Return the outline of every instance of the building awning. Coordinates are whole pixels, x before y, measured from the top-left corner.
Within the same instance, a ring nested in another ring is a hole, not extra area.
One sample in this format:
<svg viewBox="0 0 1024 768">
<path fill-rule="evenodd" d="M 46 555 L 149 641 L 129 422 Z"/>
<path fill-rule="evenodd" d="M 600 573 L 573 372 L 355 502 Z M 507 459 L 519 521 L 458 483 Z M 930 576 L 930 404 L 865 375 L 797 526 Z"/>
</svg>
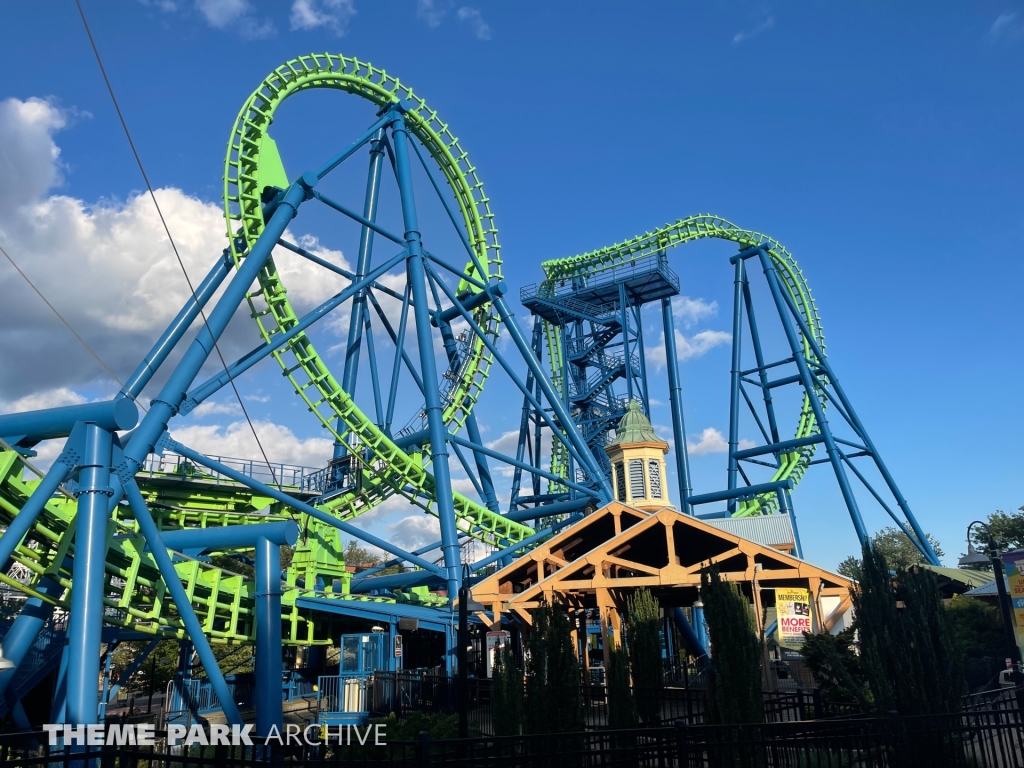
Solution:
<svg viewBox="0 0 1024 768">
<path fill-rule="evenodd" d="M 761 545 L 791 553 L 795 546 L 795 537 L 790 516 L 786 514 L 773 514 L 771 515 L 758 515 L 746 517 L 727 517 L 702 519 L 706 524 Z"/>
<path fill-rule="evenodd" d="M 997 585 L 990 573 L 990 580 L 981 586 L 964 593 L 965 597 L 998 597 L 998 591 Z M 1004 576 L 1004 583 L 1009 593 L 1009 586 L 1007 581 Z"/>
<path fill-rule="evenodd" d="M 296 607 L 358 618 L 385 624 L 393 624 L 402 618 L 412 618 L 418 620 L 420 628 L 441 632 L 450 632 L 457 623 L 457 614 L 449 610 L 401 603 L 391 603 L 309 597 L 300 597 L 296 599 Z"/>
</svg>

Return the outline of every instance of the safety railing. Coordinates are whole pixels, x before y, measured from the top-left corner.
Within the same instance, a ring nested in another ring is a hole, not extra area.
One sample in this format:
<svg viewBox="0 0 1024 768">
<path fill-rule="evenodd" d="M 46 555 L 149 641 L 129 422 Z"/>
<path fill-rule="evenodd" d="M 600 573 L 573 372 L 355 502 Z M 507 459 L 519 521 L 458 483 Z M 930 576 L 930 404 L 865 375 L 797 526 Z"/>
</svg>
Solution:
<svg viewBox="0 0 1024 768">
<path fill-rule="evenodd" d="M 316 468 L 278 463 L 268 463 L 250 459 L 216 456 L 209 456 L 215 461 L 251 478 L 270 485 L 280 485 L 291 488 L 303 488 L 305 477 L 322 471 Z M 140 476 L 149 477 L 175 477 L 224 484 L 237 485 L 238 483 L 219 472 L 198 465 L 181 455 L 166 451 L 162 456 L 153 454 L 147 457 L 139 472 Z"/>
<path fill-rule="evenodd" d="M 369 712 L 367 692 L 372 676 L 362 673 L 343 674 L 320 676 L 318 680 L 317 701 L 317 710 L 322 722 L 328 715 L 365 713 Z"/>
<path fill-rule="evenodd" d="M 678 276 L 669 266 L 667 253 L 662 252 L 652 254 L 625 262 L 575 276 L 526 286 L 521 289 L 521 299 L 525 300 L 533 297 L 554 299 L 610 284 L 624 283 L 658 273 L 678 291 L 680 285 Z"/>
</svg>

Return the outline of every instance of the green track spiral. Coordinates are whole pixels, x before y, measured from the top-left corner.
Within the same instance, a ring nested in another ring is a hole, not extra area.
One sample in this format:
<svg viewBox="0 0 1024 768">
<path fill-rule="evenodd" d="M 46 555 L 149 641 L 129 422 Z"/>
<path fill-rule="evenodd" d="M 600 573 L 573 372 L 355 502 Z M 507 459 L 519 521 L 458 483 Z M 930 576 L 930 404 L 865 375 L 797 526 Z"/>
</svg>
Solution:
<svg viewBox="0 0 1024 768">
<path fill-rule="evenodd" d="M 277 108 L 292 94 L 313 89 L 332 89 L 354 94 L 380 107 L 403 100 L 412 107 L 405 117 L 408 127 L 440 167 L 458 203 L 471 246 L 488 273 L 483 280 L 501 278 L 500 248 L 488 198 L 469 158 L 445 123 L 406 85 L 372 65 L 340 55 L 312 54 L 291 60 L 273 71 L 244 104 L 232 129 L 225 160 L 224 207 L 232 256 L 238 264 L 263 232 L 264 224 L 260 195 L 265 184 L 286 184 L 276 145 L 267 132 Z M 366 512 L 397 492 L 436 516 L 436 503 L 423 500 L 434 496 L 433 477 L 424 470 L 421 456 L 402 452 L 358 407 L 341 387 L 304 332 L 299 334 L 273 355 L 298 394 L 332 436 L 368 448 L 374 459 L 363 466 L 366 479 L 363 489 L 330 500 L 326 507 L 345 520 Z M 272 259 L 258 276 L 259 288 L 248 296 L 251 312 L 265 341 L 297 324 L 297 318 Z M 450 429 L 460 429 L 480 395 L 493 361 L 482 340 L 473 336 L 461 373 L 446 401 L 443 415 Z M 532 528 L 507 520 L 464 496 L 454 494 L 458 529 L 495 546 L 515 543 L 533 534 Z M 485 333 L 496 339 L 500 319 L 489 304 L 476 309 L 475 318 Z M 474 290 L 465 280 L 459 291 Z M 335 427 L 338 419 L 346 426 L 340 431 Z"/>
<path fill-rule="evenodd" d="M 824 339 L 819 315 L 806 280 L 792 255 L 776 240 L 760 233 L 741 229 L 725 219 L 709 214 L 701 214 L 683 219 L 617 244 L 573 257 L 545 261 L 542 265 L 547 282 L 594 274 L 617 265 L 679 245 L 708 238 L 729 240 L 743 247 L 765 245 L 776 271 L 819 346 L 824 351 Z M 815 448 L 813 444 L 780 455 L 780 465 L 771 479 L 775 481 L 790 479 L 796 484 L 802 477 L 812 459 Z M 556 326 L 545 323 L 545 337 L 556 388 L 561 393 L 561 373 L 562 369 L 560 331 Z M 735 517 L 772 513 L 779 507 L 775 493 L 762 495 L 738 504 Z M 808 394 L 804 393 L 794 437 L 801 438 L 812 436 L 819 431 Z M 564 477 L 567 466 L 564 448 L 558 441 L 553 441 L 551 472 Z M 803 342 L 806 354 L 810 355 L 810 346 L 805 338 Z"/>
</svg>

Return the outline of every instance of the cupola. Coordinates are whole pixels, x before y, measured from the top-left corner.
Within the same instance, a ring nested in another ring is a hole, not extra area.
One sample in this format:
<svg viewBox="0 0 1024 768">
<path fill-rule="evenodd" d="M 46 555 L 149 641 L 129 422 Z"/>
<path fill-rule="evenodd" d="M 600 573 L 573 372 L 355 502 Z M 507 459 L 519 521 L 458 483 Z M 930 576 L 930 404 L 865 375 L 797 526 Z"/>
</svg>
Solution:
<svg viewBox="0 0 1024 768">
<path fill-rule="evenodd" d="M 665 456 L 669 450 L 669 443 L 657 437 L 650 422 L 641 409 L 639 402 L 634 400 L 629 403 L 626 413 L 620 421 L 615 439 L 604 447 L 612 467 L 612 483 L 616 499 L 638 509 L 655 511 L 670 505 L 666 484 Z"/>
</svg>

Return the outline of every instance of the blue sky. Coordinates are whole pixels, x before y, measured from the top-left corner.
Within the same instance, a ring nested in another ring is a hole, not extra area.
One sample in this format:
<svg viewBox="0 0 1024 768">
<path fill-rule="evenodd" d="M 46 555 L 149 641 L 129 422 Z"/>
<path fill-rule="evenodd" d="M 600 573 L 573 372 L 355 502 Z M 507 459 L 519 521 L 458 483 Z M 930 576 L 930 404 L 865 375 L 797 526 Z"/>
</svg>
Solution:
<svg viewBox="0 0 1024 768">
<path fill-rule="evenodd" d="M 540 279 L 540 261 L 601 247 L 690 214 L 711 212 L 779 239 L 799 260 L 820 307 L 831 362 L 924 527 L 938 537 L 953 563 L 968 521 L 1022 505 L 1021 262 L 1015 250 L 1024 233 L 1024 158 L 1020 138 L 1024 115 L 1024 4 L 1010 0 L 966 3 L 489 3 L 206 0 L 82 2 L 151 181 L 165 192 L 195 277 L 216 252 L 224 143 L 241 103 L 272 68 L 301 53 L 331 50 L 372 62 L 407 81 L 450 123 L 480 171 L 500 230 L 507 279 L 513 289 Z M 153 225 L 140 180 L 71 1 L 5 5 L 0 31 L 0 242 L 122 376 L 128 373 L 182 295 L 182 278 L 168 246 L 145 240 Z M 0 400 L 7 407 L 98 396 L 111 388 L 100 370 L 0 261 L 8 353 L 0 363 Z M 341 95 L 301 104 L 279 118 L 282 154 L 295 174 L 365 128 L 373 113 Z M 323 433 L 267 369 L 241 383 L 267 442 L 281 446 L 281 461 L 297 461 L 323 450 Z M 819 466 L 795 495 L 807 556 L 829 567 L 857 548 L 832 478 Z M 727 331 L 731 282 L 727 244 L 699 244 L 671 254 L 686 295 L 706 307 L 684 332 Z M 683 363 L 688 432 L 696 445 L 707 428 L 726 432 L 729 346 L 719 344 Z M 194 422 L 190 435 L 206 449 L 229 450 L 236 414 L 225 399 Z M 519 420 L 506 384 L 496 384 L 482 421 L 495 440 Z M 710 451 L 692 458 L 697 489 L 724 486 L 724 453 Z M 354 246 L 315 218 L 294 228 L 349 256 Z M 406 519 L 396 510 L 373 523 L 383 530 Z M 877 510 L 865 509 L 870 528 L 886 524 Z M 654 408 L 654 422 L 668 424 L 667 409 Z M 236 331 L 238 350 L 254 340 Z M 96 233 L 117 233 L 115 246 Z"/>
</svg>

